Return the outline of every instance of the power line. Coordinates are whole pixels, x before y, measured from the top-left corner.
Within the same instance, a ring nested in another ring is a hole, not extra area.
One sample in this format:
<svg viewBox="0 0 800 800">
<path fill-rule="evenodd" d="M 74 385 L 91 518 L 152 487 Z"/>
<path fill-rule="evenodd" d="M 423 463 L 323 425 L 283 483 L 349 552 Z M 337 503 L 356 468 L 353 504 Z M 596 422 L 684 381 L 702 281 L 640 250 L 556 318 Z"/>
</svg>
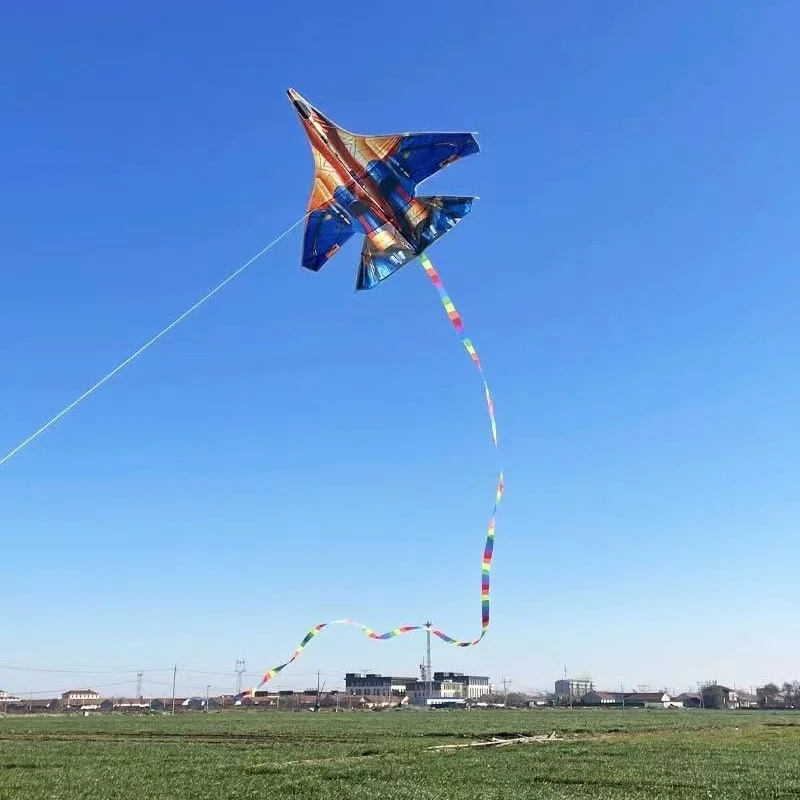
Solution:
<svg viewBox="0 0 800 800">
<path fill-rule="evenodd" d="M 0 664 L 0 670 L 43 673 L 88 675 L 93 674 L 103 675 L 104 674 L 114 674 L 118 675 L 127 672 L 134 672 L 136 668 L 127 667 L 112 669 L 91 669 L 71 668 L 67 669 L 47 668 L 24 666 L 17 666 Z M 169 672 L 173 668 L 154 668 L 145 670 L 149 672 Z"/>
<path fill-rule="evenodd" d="M 47 695 L 50 697 L 61 694 L 63 691 L 63 687 L 57 689 L 38 690 L 34 691 L 20 692 L 19 695 L 27 695 L 32 697 L 38 695 Z M 108 688 L 125 685 L 129 685 L 129 681 L 120 681 L 116 682 L 101 684 L 96 684 L 94 688 Z"/>
</svg>

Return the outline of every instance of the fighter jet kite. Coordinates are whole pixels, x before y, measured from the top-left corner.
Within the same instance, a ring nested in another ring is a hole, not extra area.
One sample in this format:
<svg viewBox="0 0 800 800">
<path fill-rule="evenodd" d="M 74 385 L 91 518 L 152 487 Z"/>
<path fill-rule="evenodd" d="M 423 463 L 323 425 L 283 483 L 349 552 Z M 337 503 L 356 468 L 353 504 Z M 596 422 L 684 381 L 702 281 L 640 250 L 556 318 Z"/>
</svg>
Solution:
<svg viewBox="0 0 800 800">
<path fill-rule="evenodd" d="M 365 234 L 356 284 L 356 290 L 370 289 L 424 252 L 429 245 L 446 233 L 468 214 L 476 197 L 414 196 L 419 183 L 460 158 L 479 152 L 477 141 L 472 133 L 420 133 L 368 136 L 357 135 L 340 128 L 290 88 L 288 93 L 309 138 L 315 162 L 315 175 L 304 238 L 302 266 L 317 272 L 355 232 Z"/>
</svg>

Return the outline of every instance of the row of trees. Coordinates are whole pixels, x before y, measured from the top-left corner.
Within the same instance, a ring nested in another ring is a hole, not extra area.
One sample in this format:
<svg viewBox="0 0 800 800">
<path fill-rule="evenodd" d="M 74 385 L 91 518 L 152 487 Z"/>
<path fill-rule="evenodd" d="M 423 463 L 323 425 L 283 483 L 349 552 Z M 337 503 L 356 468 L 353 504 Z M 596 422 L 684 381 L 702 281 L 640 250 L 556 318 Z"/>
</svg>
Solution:
<svg viewBox="0 0 800 800">
<path fill-rule="evenodd" d="M 784 682 L 780 687 L 774 683 L 769 683 L 764 686 L 757 689 L 757 696 L 759 708 L 796 708 L 800 707 L 800 681 L 795 680 L 790 682 Z"/>
</svg>

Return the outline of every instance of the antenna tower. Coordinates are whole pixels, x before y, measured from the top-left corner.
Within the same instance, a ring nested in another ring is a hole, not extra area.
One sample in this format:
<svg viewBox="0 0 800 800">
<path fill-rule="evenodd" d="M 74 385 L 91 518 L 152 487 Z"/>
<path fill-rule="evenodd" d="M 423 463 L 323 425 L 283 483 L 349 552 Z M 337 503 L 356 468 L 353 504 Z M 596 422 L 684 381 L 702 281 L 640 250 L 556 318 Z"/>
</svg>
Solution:
<svg viewBox="0 0 800 800">
<path fill-rule="evenodd" d="M 431 627 L 432 623 L 429 621 L 424 624 L 426 631 L 426 659 L 425 680 L 426 684 L 425 691 L 426 705 L 432 694 L 432 682 L 433 676 L 431 664 Z"/>
<path fill-rule="evenodd" d="M 242 660 L 237 660 L 235 664 L 236 688 L 236 695 L 240 694 L 242 690 L 243 678 L 246 672 L 245 666 L 245 662 L 242 658 Z"/>
</svg>

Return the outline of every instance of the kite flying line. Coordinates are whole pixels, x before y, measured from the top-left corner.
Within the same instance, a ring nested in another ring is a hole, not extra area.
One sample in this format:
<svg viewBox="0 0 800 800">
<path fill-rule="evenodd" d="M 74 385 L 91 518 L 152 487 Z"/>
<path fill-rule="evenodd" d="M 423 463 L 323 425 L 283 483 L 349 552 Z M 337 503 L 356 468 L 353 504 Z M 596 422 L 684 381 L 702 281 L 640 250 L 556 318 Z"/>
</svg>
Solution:
<svg viewBox="0 0 800 800">
<path fill-rule="evenodd" d="M 214 296 L 249 267 L 263 256 L 306 219 L 311 210 L 299 219 L 217 285 L 193 305 L 170 323 L 156 335 L 89 388 L 27 438 L 0 459 L 0 467 L 8 461 L 101 387 L 123 369 L 160 340 L 164 336 Z"/>
<path fill-rule="evenodd" d="M 488 632 L 490 621 L 490 576 L 494 545 L 496 512 L 504 491 L 504 478 L 502 468 L 499 473 L 495 499 L 487 531 L 481 570 L 481 634 L 473 640 L 458 640 L 428 625 L 405 625 L 380 634 L 363 624 L 350 619 L 343 619 L 317 624 L 304 637 L 289 660 L 282 664 L 267 671 L 258 686 L 265 684 L 298 658 L 308 643 L 323 629 L 331 625 L 348 625 L 360 628 L 367 637 L 373 640 L 385 640 L 404 635 L 413 631 L 425 629 L 446 643 L 459 647 L 470 647 L 478 644 Z M 499 450 L 493 402 L 483 368 L 475 348 L 465 333 L 462 319 L 448 295 L 438 274 L 426 254 L 422 253 L 419 260 L 438 293 L 442 304 L 465 349 L 479 373 L 483 384 L 491 428 L 492 443 Z M 253 696 L 257 687 L 245 690 L 239 696 Z"/>
</svg>

